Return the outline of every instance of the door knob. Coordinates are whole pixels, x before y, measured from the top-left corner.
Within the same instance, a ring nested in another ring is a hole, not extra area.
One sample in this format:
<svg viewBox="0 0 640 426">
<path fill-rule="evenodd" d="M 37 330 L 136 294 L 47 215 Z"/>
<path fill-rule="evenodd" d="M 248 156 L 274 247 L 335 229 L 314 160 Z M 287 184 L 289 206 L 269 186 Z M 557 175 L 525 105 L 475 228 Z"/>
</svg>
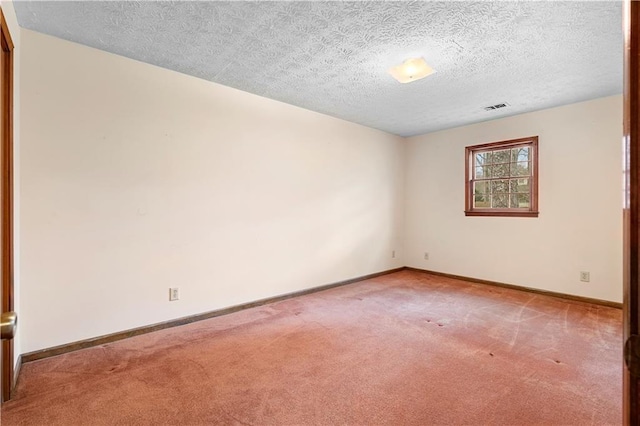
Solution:
<svg viewBox="0 0 640 426">
<path fill-rule="evenodd" d="M 12 311 L 10 312 L 6 312 L 1 314 L 0 319 L 0 336 L 2 340 L 9 340 L 14 338 L 17 325 L 17 314 Z"/>
</svg>

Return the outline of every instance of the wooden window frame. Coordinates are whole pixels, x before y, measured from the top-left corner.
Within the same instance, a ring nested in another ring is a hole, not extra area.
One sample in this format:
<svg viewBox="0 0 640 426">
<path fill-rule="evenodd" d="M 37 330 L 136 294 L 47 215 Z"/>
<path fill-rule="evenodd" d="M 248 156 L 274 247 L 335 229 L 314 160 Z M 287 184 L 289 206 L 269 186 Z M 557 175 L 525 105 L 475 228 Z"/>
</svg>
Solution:
<svg viewBox="0 0 640 426">
<path fill-rule="evenodd" d="M 538 217 L 539 213 L 538 208 L 538 161 L 539 157 L 538 142 L 538 136 L 487 143 L 478 145 L 468 146 L 465 149 L 465 216 L 531 217 Z M 527 208 L 474 208 L 473 198 L 474 196 L 473 192 L 475 153 L 479 151 L 497 150 L 516 147 L 519 146 L 531 146 L 532 150 L 532 154 L 530 160 L 531 164 L 530 186 L 530 206 Z"/>
</svg>

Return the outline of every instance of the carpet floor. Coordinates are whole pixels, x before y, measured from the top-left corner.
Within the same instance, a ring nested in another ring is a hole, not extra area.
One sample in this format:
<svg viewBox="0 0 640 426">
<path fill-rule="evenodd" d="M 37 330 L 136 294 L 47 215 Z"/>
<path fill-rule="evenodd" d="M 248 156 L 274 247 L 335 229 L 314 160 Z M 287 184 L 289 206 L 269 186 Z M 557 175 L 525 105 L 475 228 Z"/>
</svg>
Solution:
<svg viewBox="0 0 640 426">
<path fill-rule="evenodd" d="M 622 315 L 621 310 L 451 279 L 406 270 L 376 278 L 227 315 L 25 364 L 22 370 L 16 398 L 2 406 L 2 425 L 370 425 L 589 425 L 622 424 Z"/>
</svg>

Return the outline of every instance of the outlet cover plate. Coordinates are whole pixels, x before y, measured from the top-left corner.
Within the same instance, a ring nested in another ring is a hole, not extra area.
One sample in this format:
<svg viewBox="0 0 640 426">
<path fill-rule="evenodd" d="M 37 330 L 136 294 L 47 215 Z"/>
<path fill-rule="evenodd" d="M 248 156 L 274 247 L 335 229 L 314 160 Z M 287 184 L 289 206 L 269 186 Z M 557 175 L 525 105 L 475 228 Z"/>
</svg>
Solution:
<svg viewBox="0 0 640 426">
<path fill-rule="evenodd" d="M 179 300 L 179 288 L 170 288 L 169 291 L 169 300 L 171 301 L 175 301 Z"/>
</svg>

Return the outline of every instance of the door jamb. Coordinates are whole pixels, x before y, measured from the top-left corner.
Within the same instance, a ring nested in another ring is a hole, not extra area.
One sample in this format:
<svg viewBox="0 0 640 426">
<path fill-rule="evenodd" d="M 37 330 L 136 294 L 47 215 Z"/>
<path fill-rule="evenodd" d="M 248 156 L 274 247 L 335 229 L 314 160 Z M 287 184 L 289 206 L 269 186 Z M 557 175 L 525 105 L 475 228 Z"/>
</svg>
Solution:
<svg viewBox="0 0 640 426">
<path fill-rule="evenodd" d="M 7 60 L 5 64 L 5 69 L 0 70 L 2 74 L 1 84 L 6 85 L 1 101 L 6 107 L 6 113 L 1 116 L 3 128 L 8 130 L 2 133 L 0 144 L 1 153 L 0 176 L 1 183 L 0 194 L 0 207 L 2 211 L 1 235 L 2 253 L 1 263 L 2 271 L 2 312 L 14 311 L 13 266 L 13 122 L 14 56 L 14 46 L 8 26 L 3 12 L 0 7 L 0 30 L 2 34 L 0 46 L 2 50 L 1 54 L 7 54 Z M 14 367 L 13 340 L 2 340 L 2 393 L 2 400 L 4 401 L 10 398 L 14 383 Z"/>
</svg>

